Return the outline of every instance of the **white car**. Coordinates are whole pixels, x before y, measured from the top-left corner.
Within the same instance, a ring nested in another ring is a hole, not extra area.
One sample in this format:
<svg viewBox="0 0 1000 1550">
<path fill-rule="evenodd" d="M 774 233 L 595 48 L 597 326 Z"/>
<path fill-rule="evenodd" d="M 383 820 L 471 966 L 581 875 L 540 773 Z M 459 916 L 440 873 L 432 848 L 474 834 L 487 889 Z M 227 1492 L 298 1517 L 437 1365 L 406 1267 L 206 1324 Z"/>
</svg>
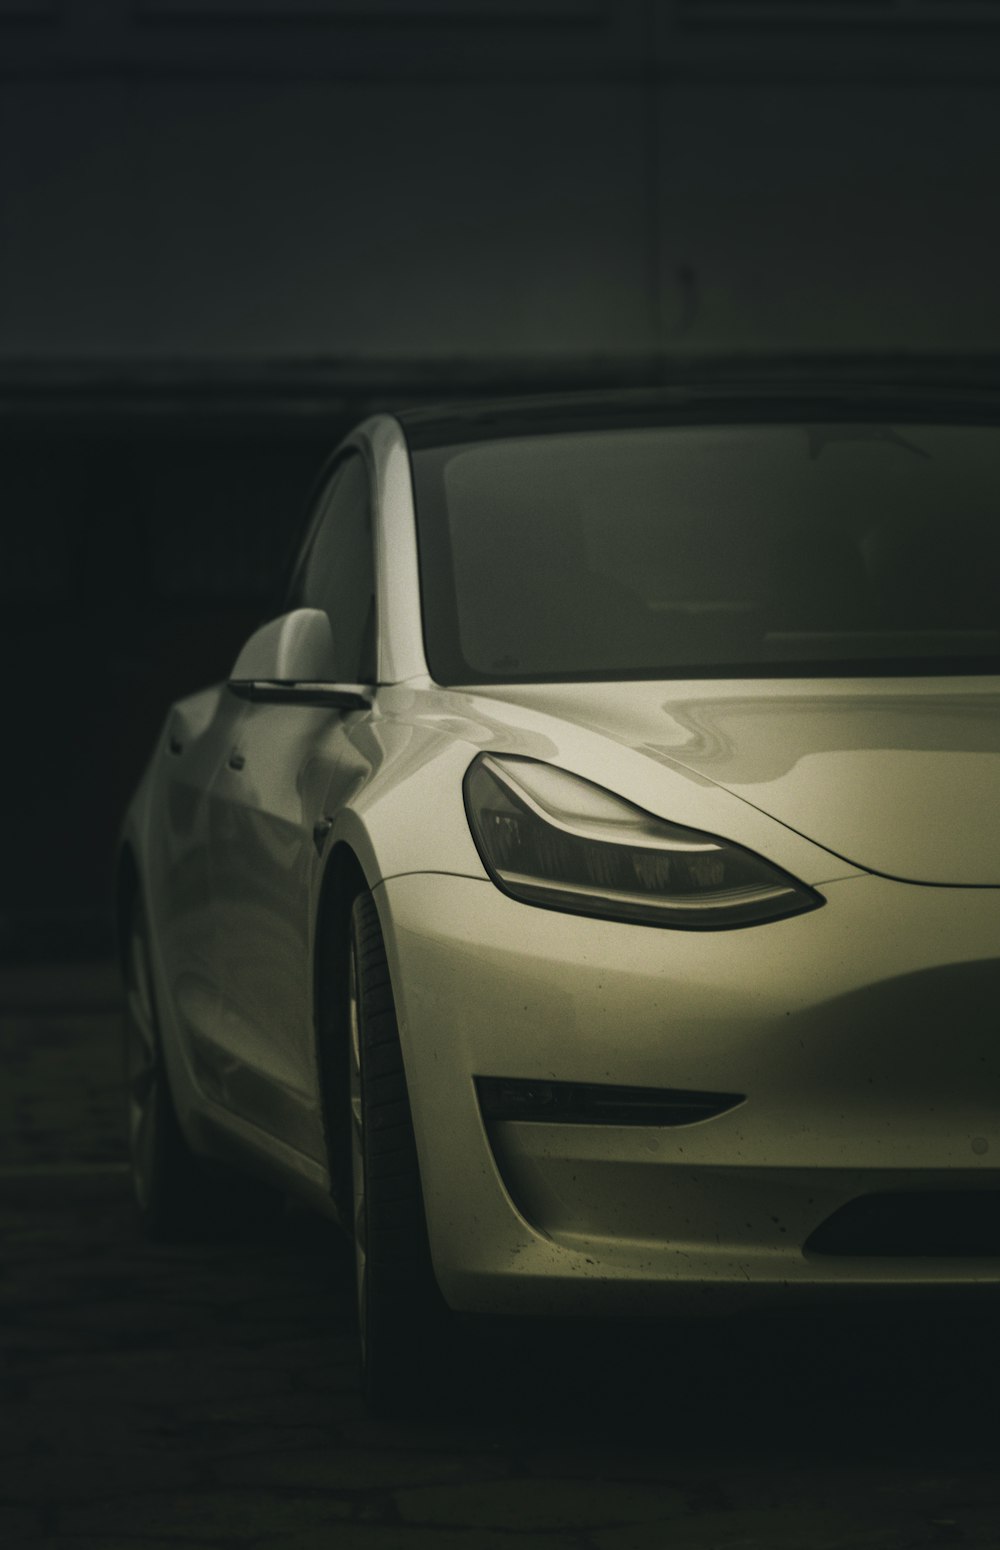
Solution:
<svg viewBox="0 0 1000 1550">
<path fill-rule="evenodd" d="M 367 1393 L 379 1405 L 416 1381 L 449 1314 L 670 1314 L 830 1296 L 1000 1286 L 1000 441 L 993 409 L 944 396 L 702 391 L 533 400 L 374 416 L 347 438 L 329 462 L 283 611 L 246 642 L 229 679 L 175 703 L 126 817 L 117 898 L 127 987 L 131 1153 L 136 1200 L 151 1230 L 171 1233 L 232 1207 L 213 1160 L 272 1181 L 339 1216 L 354 1234 Z"/>
</svg>

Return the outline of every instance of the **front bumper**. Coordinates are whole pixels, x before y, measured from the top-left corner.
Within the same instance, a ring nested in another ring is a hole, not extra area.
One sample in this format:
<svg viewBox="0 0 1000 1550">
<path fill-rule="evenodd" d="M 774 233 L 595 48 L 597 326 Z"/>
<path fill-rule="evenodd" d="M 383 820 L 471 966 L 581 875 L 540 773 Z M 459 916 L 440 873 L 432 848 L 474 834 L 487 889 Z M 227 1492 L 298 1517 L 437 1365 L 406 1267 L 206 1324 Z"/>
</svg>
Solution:
<svg viewBox="0 0 1000 1550">
<path fill-rule="evenodd" d="M 825 885 L 826 906 L 812 913 L 743 930 L 699 933 L 603 922 L 519 904 L 485 881 L 435 873 L 392 877 L 376 889 L 395 992 L 435 1269 L 445 1299 L 458 1310 L 488 1313 L 593 1313 L 722 1311 L 773 1295 L 1000 1285 L 1000 1242 L 996 1256 L 817 1254 L 804 1247 L 811 1234 L 840 1207 L 862 1195 L 903 1190 L 1000 1190 L 1000 1043 L 995 1034 L 1000 988 L 1000 890 L 923 887 L 864 875 Z M 474 1092 L 476 1075 L 743 1093 L 747 1101 L 709 1120 L 677 1127 L 501 1121 L 486 1127 Z"/>
</svg>

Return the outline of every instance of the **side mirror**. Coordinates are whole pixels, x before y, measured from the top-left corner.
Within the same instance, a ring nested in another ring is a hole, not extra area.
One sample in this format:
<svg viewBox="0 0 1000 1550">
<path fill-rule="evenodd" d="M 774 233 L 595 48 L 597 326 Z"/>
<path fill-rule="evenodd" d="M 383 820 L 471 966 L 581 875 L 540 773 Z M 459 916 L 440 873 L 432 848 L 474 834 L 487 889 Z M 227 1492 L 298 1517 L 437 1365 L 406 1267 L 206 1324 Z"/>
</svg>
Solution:
<svg viewBox="0 0 1000 1550">
<path fill-rule="evenodd" d="M 329 619 L 322 609 L 300 608 L 273 620 L 256 631 L 240 651 L 228 682 L 229 689 L 239 697 L 259 702 L 311 705 L 347 710 L 366 708 L 372 703 L 372 693 L 363 686 L 330 683 L 334 651 Z"/>
</svg>

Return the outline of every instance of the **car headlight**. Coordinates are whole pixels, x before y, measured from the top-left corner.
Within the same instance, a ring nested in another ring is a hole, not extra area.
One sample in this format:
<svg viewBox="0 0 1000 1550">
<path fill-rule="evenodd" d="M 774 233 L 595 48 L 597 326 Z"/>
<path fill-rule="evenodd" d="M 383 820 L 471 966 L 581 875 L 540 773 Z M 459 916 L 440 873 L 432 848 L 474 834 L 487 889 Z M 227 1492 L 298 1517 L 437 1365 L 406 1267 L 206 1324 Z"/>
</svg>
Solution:
<svg viewBox="0 0 1000 1550">
<path fill-rule="evenodd" d="M 464 785 L 466 808 L 473 836 L 490 878 L 506 893 L 527 903 L 615 920 L 691 929 L 716 929 L 751 925 L 809 910 L 823 904 L 823 897 L 750 851 L 721 838 L 675 825 L 656 817 L 588 781 L 541 762 L 516 756 L 478 755 L 467 772 Z"/>
</svg>

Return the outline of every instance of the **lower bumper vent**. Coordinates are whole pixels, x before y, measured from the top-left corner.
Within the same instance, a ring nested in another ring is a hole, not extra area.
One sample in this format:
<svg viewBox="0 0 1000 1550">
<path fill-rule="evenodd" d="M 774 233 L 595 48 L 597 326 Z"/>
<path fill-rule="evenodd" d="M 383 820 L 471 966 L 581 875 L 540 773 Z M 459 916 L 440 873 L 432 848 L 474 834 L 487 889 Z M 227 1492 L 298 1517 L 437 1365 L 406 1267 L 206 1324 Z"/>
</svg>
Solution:
<svg viewBox="0 0 1000 1550">
<path fill-rule="evenodd" d="M 804 1246 L 806 1253 L 848 1256 L 925 1257 L 1000 1257 L 1000 1190 L 987 1189 L 971 1191 L 918 1191 L 862 1196 L 837 1210 L 813 1232 Z"/>
<path fill-rule="evenodd" d="M 476 1090 L 485 1121 L 529 1120 L 556 1123 L 663 1126 L 690 1125 L 722 1113 L 744 1102 L 744 1095 L 633 1086 L 476 1077 Z"/>
</svg>

